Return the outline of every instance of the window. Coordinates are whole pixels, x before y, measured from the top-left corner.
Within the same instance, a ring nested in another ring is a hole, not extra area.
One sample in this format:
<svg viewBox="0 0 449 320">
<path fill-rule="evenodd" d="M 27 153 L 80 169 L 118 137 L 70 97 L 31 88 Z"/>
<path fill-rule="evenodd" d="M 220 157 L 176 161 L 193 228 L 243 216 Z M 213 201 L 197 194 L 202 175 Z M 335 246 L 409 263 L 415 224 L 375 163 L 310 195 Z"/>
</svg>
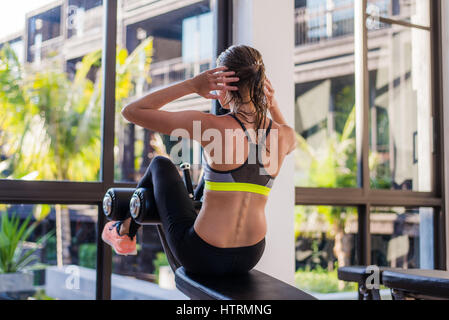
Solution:
<svg viewBox="0 0 449 320">
<path fill-rule="evenodd" d="M 437 48 L 432 39 L 433 24 L 438 25 L 439 18 L 437 1 L 368 0 L 354 1 L 323 0 L 316 1 L 296 0 L 295 11 L 295 128 L 298 135 L 295 175 L 296 197 L 296 233 L 310 224 L 316 235 L 320 226 L 325 233 L 327 242 L 339 240 L 331 225 L 320 222 L 331 213 L 357 211 L 357 218 L 349 227 L 347 221 L 340 225 L 342 230 L 351 229 L 345 235 L 357 235 L 357 241 L 351 240 L 343 246 L 352 250 L 350 260 L 338 259 L 327 252 L 328 261 L 332 262 L 329 268 L 317 265 L 309 267 L 310 276 L 297 266 L 298 287 L 306 288 L 311 278 L 325 288 L 331 288 L 332 263 L 338 261 L 338 266 L 350 264 L 374 265 L 407 268 L 444 268 L 446 259 L 441 253 L 444 231 L 441 207 L 443 203 L 440 177 L 435 173 L 440 172 L 441 151 L 438 146 L 440 128 L 435 120 L 441 113 L 441 107 L 435 98 L 440 94 L 435 78 L 440 67 Z M 325 256 L 323 240 L 316 241 L 315 248 L 299 256 Z M 322 289 L 331 293 L 337 290 Z"/>
<path fill-rule="evenodd" d="M 295 55 L 295 127 L 298 139 L 298 148 L 295 155 L 296 162 L 295 183 L 296 187 L 319 187 L 323 188 L 356 187 L 356 176 L 357 168 L 355 148 L 355 104 L 353 38 L 354 13 L 352 1 L 335 1 L 332 6 L 326 1 L 297 1 L 295 12 L 296 42 Z"/>
<path fill-rule="evenodd" d="M 55 1 L 41 2 L 30 14 L 24 5 L 22 9 L 11 10 L 19 15 L 16 22 L 9 25 L 12 34 L 17 34 L 16 29 L 21 28 L 19 21 L 24 21 L 26 16 L 26 29 L 21 31 L 20 40 L 4 43 L 0 51 L 0 64 L 5 67 L 0 68 L 0 89 L 3 93 L 0 97 L 0 179 L 16 180 L 93 182 L 100 180 L 101 138 L 101 57 L 102 38 L 101 31 L 93 42 L 76 43 L 65 40 L 61 35 L 79 26 L 64 13 L 61 4 L 51 6 Z M 102 23 L 103 11 L 96 11 L 96 16 L 88 19 Z M 8 14 L 8 10 L 4 10 L 2 16 Z"/>
<path fill-rule="evenodd" d="M 370 74 L 370 180 L 372 189 L 385 189 L 408 190 L 427 192 L 432 191 L 433 155 L 432 109 L 431 90 L 432 86 L 430 46 L 430 31 L 393 24 L 384 24 L 382 29 L 374 27 L 368 34 Z"/>
<path fill-rule="evenodd" d="M 2 241 L 0 251 L 11 250 L 16 253 L 16 257 L 10 261 L 2 259 L 0 267 L 0 299 L 35 299 L 39 300 L 56 299 L 62 300 L 95 299 L 95 273 L 97 257 L 97 234 L 96 234 L 98 211 L 97 206 L 75 205 L 6 205 L 0 204 L 0 233 Z M 6 244 L 14 244 L 12 237 L 19 235 L 19 229 L 23 226 L 25 231 L 15 247 Z M 15 277 L 14 287 L 7 286 L 8 281 L 3 281 L 2 277 Z M 17 227 L 12 226 L 18 221 Z M 8 256 L 2 253 L 2 257 Z"/>
<path fill-rule="evenodd" d="M 296 260 L 295 274 L 296 284 L 298 288 L 317 294 L 322 294 L 349 291 L 355 291 L 358 289 L 354 285 L 344 284 L 338 280 L 337 271 L 338 267 L 357 264 L 357 236 L 358 230 L 357 207 L 325 206 L 302 206 L 296 206 L 295 213 L 295 246 L 296 250 L 295 254 Z"/>
<path fill-rule="evenodd" d="M 140 180 L 153 158 L 158 155 L 168 156 L 178 165 L 182 162 L 192 163 L 192 179 L 195 185 L 198 181 L 201 173 L 200 169 L 201 147 L 198 143 L 187 140 L 177 139 L 148 130 L 127 122 L 121 115 L 120 111 L 128 103 L 158 89 L 190 78 L 212 67 L 214 37 L 213 32 L 213 18 L 209 1 L 202 1 L 191 4 L 180 5 L 173 9 L 164 5 L 157 16 L 152 14 L 157 3 L 153 1 L 142 1 L 139 10 L 131 10 L 131 3 L 124 5 L 121 16 L 128 16 L 129 20 L 119 20 L 119 24 L 126 35 L 118 44 L 116 102 L 116 130 L 114 156 L 115 160 L 115 181 L 133 183 Z M 174 276 L 168 264 L 155 227 L 144 227 L 139 230 L 137 238 L 139 255 L 126 257 L 113 255 L 111 299 L 186 299 L 174 286 Z M 167 105 L 164 110 L 172 111 L 190 109 L 208 112 L 211 108 L 211 101 L 195 95 L 189 95 Z"/>
<path fill-rule="evenodd" d="M 101 15 L 103 2 L 102 0 L 69 0 L 67 12 L 67 17 L 69 26 L 67 34 L 67 38 L 83 38 L 83 42 L 87 40 L 86 37 L 98 37 L 102 29 L 102 19 L 98 19 L 99 15 Z"/>
<path fill-rule="evenodd" d="M 434 269 L 434 230 L 433 226 L 434 216 L 433 209 L 426 207 L 413 208 L 395 207 L 373 207 L 371 210 L 371 227 L 372 263 L 379 266 L 396 267 L 408 269 L 410 268 Z"/>
<path fill-rule="evenodd" d="M 148 1 L 140 10 L 139 22 L 128 24 L 123 20 L 123 27 L 126 31 L 126 37 L 120 45 L 118 57 L 118 78 L 122 79 L 117 84 L 116 135 L 115 158 L 115 181 L 136 182 L 142 177 L 151 161 L 157 155 L 163 155 L 172 156 L 173 161 L 178 162 L 173 156 L 181 156 L 184 161 L 192 163 L 194 158 L 199 160 L 201 152 L 201 146 L 197 143 L 186 140 L 175 140 L 171 137 L 159 134 L 127 122 L 121 115 L 120 111 L 127 103 L 148 93 L 174 83 L 188 79 L 212 67 L 213 46 L 214 38 L 212 33 L 213 27 L 213 19 L 210 7 L 209 1 L 203 1 L 173 10 L 168 9 L 155 17 L 150 13 L 155 3 Z M 202 111 L 209 111 L 211 107 L 211 101 L 192 94 L 164 106 L 164 110 L 172 111 L 186 109 L 194 109 Z M 196 183 L 200 174 L 200 167 L 198 161 L 192 165 L 193 173 L 193 182 Z M 190 150 L 190 154 L 175 153 L 184 145 L 184 150 Z M 132 15 L 133 11 L 127 12 L 125 5 L 124 14 Z"/>
<path fill-rule="evenodd" d="M 39 14 L 27 18 L 28 32 L 27 30 L 28 44 L 27 50 L 28 52 L 27 62 L 32 62 L 36 61 L 40 62 L 41 59 L 51 56 L 53 47 L 47 42 L 58 37 L 61 35 L 61 27 L 62 13 L 61 6 L 57 6 Z"/>
</svg>

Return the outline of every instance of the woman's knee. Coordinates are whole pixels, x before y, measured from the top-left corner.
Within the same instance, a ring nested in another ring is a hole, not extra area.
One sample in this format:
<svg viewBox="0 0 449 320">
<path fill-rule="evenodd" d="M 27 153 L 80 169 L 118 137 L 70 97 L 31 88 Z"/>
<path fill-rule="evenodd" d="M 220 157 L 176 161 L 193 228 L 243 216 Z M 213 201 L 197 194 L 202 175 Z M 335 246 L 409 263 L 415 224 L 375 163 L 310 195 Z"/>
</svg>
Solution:
<svg viewBox="0 0 449 320">
<path fill-rule="evenodd" d="M 150 167 L 151 171 L 156 170 L 156 171 L 163 170 L 170 168 L 170 169 L 174 168 L 176 169 L 175 165 L 173 163 L 169 158 L 161 156 L 157 156 L 151 160 Z"/>
<path fill-rule="evenodd" d="M 149 168 L 152 174 L 153 178 L 159 181 L 160 178 L 163 178 L 163 180 L 180 179 L 179 173 L 176 167 L 172 161 L 168 158 L 163 156 L 156 156 L 151 162 Z"/>
</svg>

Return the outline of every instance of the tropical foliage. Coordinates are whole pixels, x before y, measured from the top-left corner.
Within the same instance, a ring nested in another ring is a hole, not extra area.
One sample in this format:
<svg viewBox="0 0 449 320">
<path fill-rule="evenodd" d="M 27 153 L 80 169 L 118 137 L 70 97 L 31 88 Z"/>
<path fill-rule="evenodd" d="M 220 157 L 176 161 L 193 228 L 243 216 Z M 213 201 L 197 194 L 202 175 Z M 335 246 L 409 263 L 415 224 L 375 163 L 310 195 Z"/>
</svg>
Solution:
<svg viewBox="0 0 449 320">
<path fill-rule="evenodd" d="M 0 273 L 13 273 L 21 271 L 25 269 L 38 259 L 33 253 L 37 251 L 37 246 L 45 242 L 52 234 L 51 232 L 38 239 L 35 247 L 27 249 L 24 248 L 24 244 L 29 238 L 35 229 L 37 225 L 36 223 L 30 224 L 31 215 L 23 222 L 21 224 L 18 215 L 14 215 L 10 218 L 8 214 L 1 214 L 0 237 Z"/>
<path fill-rule="evenodd" d="M 38 68 L 31 64 L 22 65 L 14 52 L 7 43 L 0 51 L 0 118 L 0 179 L 74 181 L 97 181 L 100 177 L 101 131 L 101 106 L 102 78 L 101 65 L 102 51 L 98 50 L 86 55 L 78 65 L 75 74 L 72 79 L 56 59 L 45 61 Z M 149 72 L 153 54 L 153 39 L 150 37 L 142 42 L 130 55 L 126 49 L 117 48 L 117 73 L 116 106 L 118 112 L 125 99 L 131 96 L 146 83 L 150 83 Z M 64 257 L 70 264 L 70 254 L 68 250 L 71 241 L 69 212 L 66 206 L 55 205 L 57 224 L 61 226 L 57 231 L 56 238 L 58 243 L 63 242 Z M 44 219 L 50 212 L 50 206 L 35 206 L 33 214 L 38 221 Z M 7 210 L 4 205 L 0 210 Z M 57 263 L 62 263 L 60 256 Z"/>
</svg>

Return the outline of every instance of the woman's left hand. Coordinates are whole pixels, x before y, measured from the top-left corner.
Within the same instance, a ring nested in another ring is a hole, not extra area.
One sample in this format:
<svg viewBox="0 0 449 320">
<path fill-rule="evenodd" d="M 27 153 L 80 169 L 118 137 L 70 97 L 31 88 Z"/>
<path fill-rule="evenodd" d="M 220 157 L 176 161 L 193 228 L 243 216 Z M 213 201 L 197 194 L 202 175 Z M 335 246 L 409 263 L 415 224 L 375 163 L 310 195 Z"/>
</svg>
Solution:
<svg viewBox="0 0 449 320">
<path fill-rule="evenodd" d="M 275 95 L 275 91 L 269 79 L 267 77 L 264 84 L 264 92 L 267 98 L 268 105 L 268 109 L 270 109 L 273 107 L 277 107 L 277 102 L 274 95 Z"/>
<path fill-rule="evenodd" d="M 219 90 L 228 91 L 237 91 L 239 90 L 237 86 L 231 86 L 227 84 L 240 81 L 238 77 L 232 77 L 236 73 L 233 71 L 225 71 L 229 68 L 225 67 L 219 67 L 214 69 L 208 70 L 200 74 L 189 80 L 188 80 L 194 92 L 203 97 L 209 99 L 219 99 L 219 95 L 211 93 L 211 91 Z"/>
</svg>

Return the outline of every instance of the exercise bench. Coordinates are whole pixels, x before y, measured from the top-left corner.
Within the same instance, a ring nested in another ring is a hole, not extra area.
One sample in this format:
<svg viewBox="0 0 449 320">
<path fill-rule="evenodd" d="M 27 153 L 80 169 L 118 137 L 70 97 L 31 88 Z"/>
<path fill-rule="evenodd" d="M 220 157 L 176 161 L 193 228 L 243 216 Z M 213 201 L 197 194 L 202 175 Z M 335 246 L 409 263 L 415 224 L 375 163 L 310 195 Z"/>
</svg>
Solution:
<svg viewBox="0 0 449 320">
<path fill-rule="evenodd" d="M 409 269 L 382 267 L 378 267 L 379 275 L 378 274 L 379 285 L 383 285 L 391 290 L 392 300 L 398 300 L 412 299 L 429 300 L 449 299 L 449 271 L 418 269 Z M 359 285 L 359 300 L 381 300 L 378 288 L 368 288 L 367 283 L 368 277 L 372 275 L 372 269 L 365 266 L 350 266 L 346 267 L 342 267 L 338 269 L 338 279 L 349 282 L 357 282 Z"/>
</svg>

